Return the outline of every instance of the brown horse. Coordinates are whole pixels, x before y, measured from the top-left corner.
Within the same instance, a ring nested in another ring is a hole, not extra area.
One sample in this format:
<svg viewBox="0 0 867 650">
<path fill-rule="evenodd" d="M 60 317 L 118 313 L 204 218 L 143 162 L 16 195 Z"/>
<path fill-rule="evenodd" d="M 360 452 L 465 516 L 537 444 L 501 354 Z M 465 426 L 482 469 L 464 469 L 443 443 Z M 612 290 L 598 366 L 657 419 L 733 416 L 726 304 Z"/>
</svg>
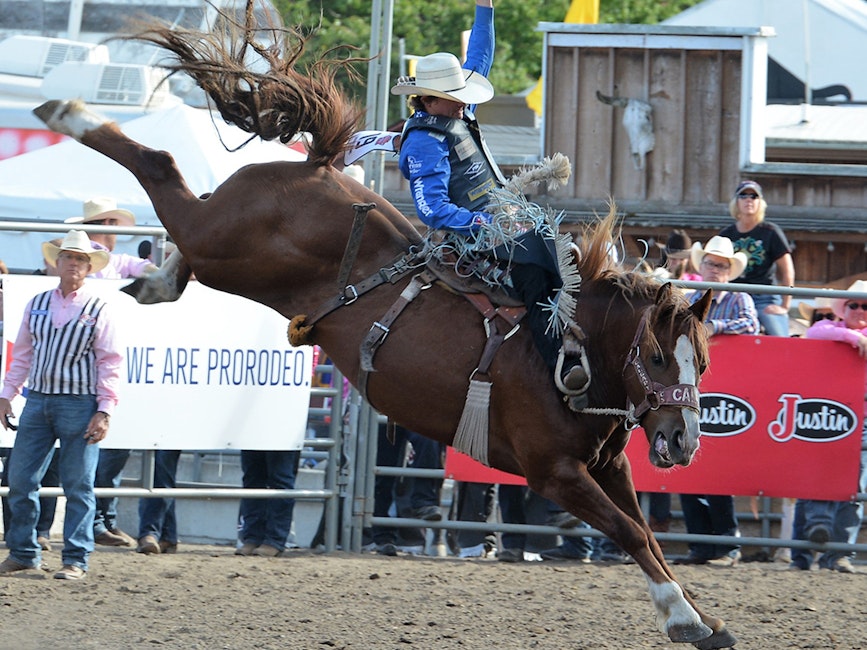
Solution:
<svg viewBox="0 0 867 650">
<path fill-rule="evenodd" d="M 530 487 L 609 536 L 635 559 L 647 578 L 660 629 L 674 642 L 690 642 L 701 649 L 730 647 L 736 642 L 720 619 L 701 612 L 676 581 L 640 510 L 624 449 L 632 427 L 638 421 L 647 433 L 650 461 L 660 467 L 689 464 L 699 446 L 697 383 L 707 364 L 707 343 L 702 324 L 710 294 L 692 307 L 669 285 L 617 268 L 609 257 L 614 214 L 584 234 L 580 244 L 581 287 L 576 318 L 586 335 L 592 378 L 586 411 L 575 414 L 565 406 L 529 334 L 523 328 L 505 341 L 491 364 L 489 465 L 525 476 Z M 304 129 L 313 134 L 316 151 L 306 163 L 269 163 L 242 168 L 204 200 L 192 195 L 169 153 L 149 149 L 126 137 L 119 128 L 74 101 L 49 101 L 34 111 L 48 126 L 113 159 L 133 173 L 150 196 L 157 214 L 181 251 L 187 275 L 171 264 L 153 279 L 172 289 L 182 289 L 191 267 L 201 283 L 266 304 L 288 318 L 314 313 L 346 291 L 337 282 L 356 203 L 373 203 L 348 282 L 359 286 L 389 267 L 421 238 L 410 222 L 389 203 L 328 164 L 340 155 L 347 122 L 334 119 L 334 108 L 344 106 L 334 87 L 293 80 L 306 112 Z M 446 444 L 453 441 L 471 376 L 487 340 L 481 315 L 468 301 L 435 283 L 421 293 L 392 325 L 367 383 L 367 397 L 374 407 L 402 425 Z M 307 340 L 320 345 L 349 379 L 359 376 L 361 340 L 403 292 L 409 278 L 383 283 L 355 300 L 348 299 L 316 321 Z M 249 92 L 250 84 L 210 84 L 197 77 L 227 107 L 235 104 L 224 92 Z M 216 61 L 189 63 L 193 74 L 226 73 L 226 64 Z M 168 28 L 160 33 L 164 47 L 181 37 Z M 185 50 L 174 48 L 183 63 Z"/>
</svg>

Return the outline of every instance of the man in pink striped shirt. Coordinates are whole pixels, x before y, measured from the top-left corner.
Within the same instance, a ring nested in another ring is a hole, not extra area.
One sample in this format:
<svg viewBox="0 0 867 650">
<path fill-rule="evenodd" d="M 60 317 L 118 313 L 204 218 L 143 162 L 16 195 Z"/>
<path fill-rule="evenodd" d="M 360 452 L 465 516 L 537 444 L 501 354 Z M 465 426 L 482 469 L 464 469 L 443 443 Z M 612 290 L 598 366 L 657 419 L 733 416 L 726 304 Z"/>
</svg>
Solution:
<svg viewBox="0 0 867 650">
<path fill-rule="evenodd" d="M 107 266 L 109 254 L 92 248 L 84 231 L 70 231 L 58 247 L 47 243 L 43 250 L 48 263 L 58 269 L 59 287 L 36 295 L 25 307 L 23 319 L 12 352 L 12 360 L 0 394 L 0 421 L 6 429 L 14 428 L 11 402 L 27 384 L 28 392 L 13 450 L 9 474 L 9 500 L 12 516 L 6 536 L 9 557 L 0 564 L 0 575 L 41 567 L 41 549 L 36 538 L 36 524 L 39 514 L 38 489 L 58 441 L 61 484 L 67 501 L 64 528 L 63 566 L 53 577 L 72 581 L 84 578 L 93 547 L 94 479 L 99 453 L 98 442 L 105 438 L 116 402 L 122 358 L 110 307 L 85 287 L 86 276 Z"/>
</svg>

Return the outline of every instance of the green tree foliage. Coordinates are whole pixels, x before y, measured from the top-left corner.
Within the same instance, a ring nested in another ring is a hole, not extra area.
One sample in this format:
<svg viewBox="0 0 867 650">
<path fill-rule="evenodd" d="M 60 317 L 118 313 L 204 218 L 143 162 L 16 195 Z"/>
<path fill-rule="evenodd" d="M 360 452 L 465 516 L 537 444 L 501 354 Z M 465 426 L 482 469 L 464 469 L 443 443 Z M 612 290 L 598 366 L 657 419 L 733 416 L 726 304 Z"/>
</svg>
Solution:
<svg viewBox="0 0 867 650">
<path fill-rule="evenodd" d="M 499 94 L 520 93 L 533 85 L 541 72 L 543 35 L 536 30 L 538 22 L 559 22 L 563 20 L 572 0 L 494 0 L 496 9 L 497 53 L 491 80 Z M 287 25 L 303 25 L 307 31 L 316 30 L 308 45 L 310 57 L 343 46 L 352 46 L 358 50 L 339 49 L 332 54 L 344 58 L 351 56 L 369 57 L 372 0 L 272 0 Z M 471 27 L 475 4 L 473 0 L 438 0 L 428 3 L 406 0 L 394 0 L 392 52 L 392 78 L 399 76 L 398 41 L 403 38 L 407 55 L 423 55 L 437 51 L 447 51 L 459 54 L 461 50 L 461 33 Z M 700 0 L 600 0 L 600 23 L 656 23 L 695 4 Z M 356 65 L 361 79 L 353 81 L 347 77 L 341 78 L 348 91 L 362 103 L 365 98 L 366 65 Z"/>
</svg>

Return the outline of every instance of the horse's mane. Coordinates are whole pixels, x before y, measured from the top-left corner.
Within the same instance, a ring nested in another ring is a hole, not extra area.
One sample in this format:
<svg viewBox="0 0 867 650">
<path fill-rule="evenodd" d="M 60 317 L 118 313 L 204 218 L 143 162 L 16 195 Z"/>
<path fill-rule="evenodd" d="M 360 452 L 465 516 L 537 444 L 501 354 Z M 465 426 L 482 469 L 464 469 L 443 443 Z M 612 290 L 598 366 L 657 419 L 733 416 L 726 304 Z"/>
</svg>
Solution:
<svg viewBox="0 0 867 650">
<path fill-rule="evenodd" d="M 362 113 L 335 83 L 335 75 L 340 68 L 355 74 L 350 65 L 362 60 L 357 58 L 335 59 L 325 58 L 333 52 L 325 52 L 302 73 L 295 69 L 305 49 L 308 38 L 300 27 L 286 28 L 269 12 L 269 25 L 259 24 L 254 10 L 255 0 L 247 0 L 243 26 L 223 10 L 214 7 L 220 16 L 209 32 L 181 28 L 156 21 L 138 22 L 131 35 L 116 37 L 122 40 L 137 40 L 151 43 L 172 53 L 173 59 L 158 65 L 172 71 L 188 73 L 213 101 L 225 121 L 265 140 L 278 139 L 285 143 L 300 133 L 309 133 L 313 137 L 308 149 L 308 161 L 316 165 L 329 165 L 343 151 L 346 142 L 357 127 Z M 269 69 L 261 72 L 248 69 L 250 55 L 258 55 Z M 274 44 L 266 45 L 255 38 L 264 31 Z"/>
<path fill-rule="evenodd" d="M 683 293 L 649 273 L 634 269 L 628 269 L 618 262 L 614 253 L 620 239 L 620 230 L 617 224 L 616 206 L 612 202 L 608 214 L 603 218 L 584 226 L 578 244 L 580 255 L 579 267 L 583 282 L 605 282 L 630 303 L 649 301 L 657 307 L 652 310 L 648 328 L 649 342 L 657 352 L 661 349 L 657 335 L 666 330 L 673 339 L 675 333 L 682 328 L 685 318 L 687 323 L 687 333 L 701 368 L 706 368 L 709 360 L 707 337 L 702 323 L 689 312 L 689 304 Z"/>
</svg>

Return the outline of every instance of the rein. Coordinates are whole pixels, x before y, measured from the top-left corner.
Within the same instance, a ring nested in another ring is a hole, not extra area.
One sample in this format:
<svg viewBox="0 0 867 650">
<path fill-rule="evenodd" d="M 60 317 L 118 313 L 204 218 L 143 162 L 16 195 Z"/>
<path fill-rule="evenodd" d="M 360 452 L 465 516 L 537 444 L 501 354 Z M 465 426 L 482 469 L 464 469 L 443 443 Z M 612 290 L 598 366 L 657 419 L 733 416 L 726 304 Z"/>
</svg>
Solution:
<svg viewBox="0 0 867 650">
<path fill-rule="evenodd" d="M 626 379 L 626 373 L 631 369 L 639 381 L 644 392 L 643 400 L 636 406 L 631 398 L 627 398 L 627 409 L 601 408 L 585 408 L 579 412 L 594 415 L 609 415 L 625 417 L 627 431 L 640 427 L 642 417 L 649 411 L 658 409 L 662 406 L 672 406 L 700 411 L 699 391 L 695 386 L 687 384 L 677 384 L 669 386 L 653 381 L 640 357 L 640 342 L 646 332 L 648 319 L 653 306 L 645 308 L 640 320 L 623 367 L 622 376 Z"/>
</svg>

